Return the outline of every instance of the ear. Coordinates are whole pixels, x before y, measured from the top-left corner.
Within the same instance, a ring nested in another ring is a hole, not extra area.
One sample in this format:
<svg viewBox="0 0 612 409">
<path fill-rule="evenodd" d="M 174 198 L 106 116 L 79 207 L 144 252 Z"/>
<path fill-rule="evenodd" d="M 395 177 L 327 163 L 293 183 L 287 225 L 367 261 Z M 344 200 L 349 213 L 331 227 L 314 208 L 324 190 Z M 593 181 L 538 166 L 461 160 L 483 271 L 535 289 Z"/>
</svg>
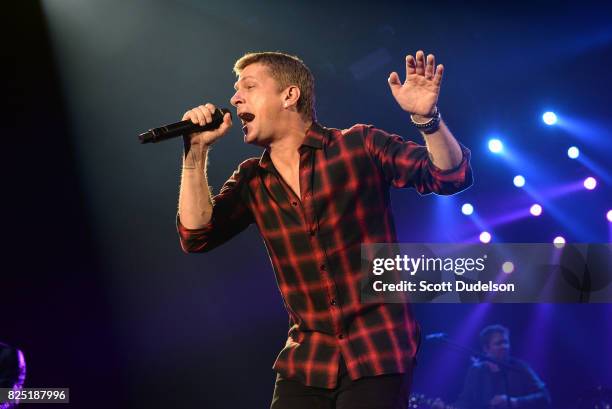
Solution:
<svg viewBox="0 0 612 409">
<path fill-rule="evenodd" d="M 288 108 L 293 107 L 291 106 L 296 106 L 301 94 L 300 88 L 294 85 L 291 85 L 284 90 L 282 94 L 283 102 L 283 107 Z"/>
</svg>

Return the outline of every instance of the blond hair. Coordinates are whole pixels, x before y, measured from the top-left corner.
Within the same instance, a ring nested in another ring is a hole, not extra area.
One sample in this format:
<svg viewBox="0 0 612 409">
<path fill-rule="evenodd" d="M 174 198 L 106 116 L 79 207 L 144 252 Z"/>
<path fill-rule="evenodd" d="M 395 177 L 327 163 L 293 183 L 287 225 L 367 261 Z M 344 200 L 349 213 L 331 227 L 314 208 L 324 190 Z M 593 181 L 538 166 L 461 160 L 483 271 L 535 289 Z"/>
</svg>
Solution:
<svg viewBox="0 0 612 409">
<path fill-rule="evenodd" d="M 233 70 L 237 76 L 249 65 L 256 63 L 260 63 L 268 67 L 273 78 L 277 81 L 280 91 L 291 85 L 297 86 L 300 90 L 300 95 L 297 105 L 297 109 L 305 118 L 309 119 L 316 120 L 314 84 L 314 77 L 309 69 L 300 58 L 281 52 L 257 52 L 253 53 L 247 53 L 236 61 Z"/>
</svg>

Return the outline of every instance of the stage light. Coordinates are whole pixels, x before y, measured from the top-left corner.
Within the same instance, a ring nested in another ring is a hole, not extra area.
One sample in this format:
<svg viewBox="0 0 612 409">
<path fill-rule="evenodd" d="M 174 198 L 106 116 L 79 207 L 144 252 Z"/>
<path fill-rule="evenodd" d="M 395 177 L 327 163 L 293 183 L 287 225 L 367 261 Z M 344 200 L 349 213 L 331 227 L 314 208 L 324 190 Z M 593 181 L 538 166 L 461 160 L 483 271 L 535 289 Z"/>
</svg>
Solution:
<svg viewBox="0 0 612 409">
<path fill-rule="evenodd" d="M 542 117 L 543 121 L 548 125 L 550 126 L 556 124 L 558 119 L 555 113 L 550 111 L 546 112 L 542 115 Z"/>
<path fill-rule="evenodd" d="M 472 214 L 474 210 L 472 205 L 470 203 L 466 203 L 462 205 L 461 210 L 464 215 L 470 215 Z"/>
<path fill-rule="evenodd" d="M 553 239 L 553 243 L 556 248 L 563 248 L 566 242 L 565 238 L 561 236 L 558 236 Z"/>
<path fill-rule="evenodd" d="M 514 265 L 511 261 L 507 261 L 502 264 L 502 271 L 507 274 L 509 274 L 513 272 L 514 270 Z"/>
<path fill-rule="evenodd" d="M 612 208 L 610 211 L 609 209 L 606 216 L 608 221 L 611 222 L 612 222 Z"/>
<path fill-rule="evenodd" d="M 568 149 L 567 154 L 569 158 L 574 159 L 578 158 L 580 154 L 580 152 L 578 148 L 574 146 L 573 146 Z"/>
<path fill-rule="evenodd" d="M 584 180 L 583 184 L 586 189 L 591 190 L 595 189 L 596 185 L 597 187 L 597 182 L 595 178 L 591 177 L 588 177 Z"/>
<path fill-rule="evenodd" d="M 516 175 L 513 180 L 514 186 L 519 187 L 519 188 L 524 186 L 525 184 L 525 178 L 521 175 Z"/>
<path fill-rule="evenodd" d="M 540 216 L 542 213 L 542 209 L 541 205 L 537 204 L 533 204 L 530 208 L 530 213 L 534 216 Z"/>
<path fill-rule="evenodd" d="M 490 233 L 486 231 L 484 231 L 480 234 L 479 238 L 482 243 L 486 243 L 485 244 L 490 242 L 492 237 Z"/>
<path fill-rule="evenodd" d="M 496 153 L 501 153 L 503 149 L 503 145 L 500 139 L 490 139 L 488 143 L 488 147 L 491 152 Z"/>
</svg>

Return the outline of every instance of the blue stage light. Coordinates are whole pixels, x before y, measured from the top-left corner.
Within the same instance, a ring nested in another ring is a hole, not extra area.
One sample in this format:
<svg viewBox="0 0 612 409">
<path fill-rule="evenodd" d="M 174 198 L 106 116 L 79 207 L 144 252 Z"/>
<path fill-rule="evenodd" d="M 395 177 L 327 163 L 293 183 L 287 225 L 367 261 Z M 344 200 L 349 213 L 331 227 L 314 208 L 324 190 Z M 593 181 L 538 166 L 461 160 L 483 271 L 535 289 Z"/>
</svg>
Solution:
<svg viewBox="0 0 612 409">
<path fill-rule="evenodd" d="M 461 210 L 464 215 L 470 215 L 472 214 L 474 210 L 472 205 L 470 203 L 466 203 L 462 205 Z"/>
<path fill-rule="evenodd" d="M 518 175 L 514 177 L 513 182 L 516 187 L 523 187 L 525 184 L 525 179 L 522 175 Z"/>
<path fill-rule="evenodd" d="M 574 159 L 578 158 L 580 154 L 580 152 L 578 148 L 574 146 L 573 146 L 568 149 L 567 154 L 569 158 Z"/>
<path fill-rule="evenodd" d="M 494 153 L 498 153 L 502 152 L 503 148 L 503 145 L 500 139 L 490 139 L 488 143 L 488 147 L 490 151 Z"/>
<path fill-rule="evenodd" d="M 606 215 L 608 221 L 612 223 L 612 208 L 610 211 L 609 209 Z"/>
<path fill-rule="evenodd" d="M 545 112 L 542 116 L 543 121 L 548 125 L 550 126 L 556 124 L 558 119 L 556 114 L 554 112 L 548 111 L 549 112 Z"/>
</svg>

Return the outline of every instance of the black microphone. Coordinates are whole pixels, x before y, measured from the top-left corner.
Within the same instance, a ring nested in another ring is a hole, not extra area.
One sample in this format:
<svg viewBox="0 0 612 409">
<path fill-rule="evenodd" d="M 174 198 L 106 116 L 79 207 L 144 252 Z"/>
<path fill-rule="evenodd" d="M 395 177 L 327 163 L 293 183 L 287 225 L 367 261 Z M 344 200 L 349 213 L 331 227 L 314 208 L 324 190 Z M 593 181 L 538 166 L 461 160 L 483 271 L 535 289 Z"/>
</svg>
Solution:
<svg viewBox="0 0 612 409">
<path fill-rule="evenodd" d="M 153 143 L 196 132 L 210 131 L 218 128 L 222 124 L 225 113 L 232 113 L 226 108 L 219 109 L 217 108 L 212 116 L 212 122 L 208 123 L 203 126 L 194 123 L 190 120 L 186 120 L 152 129 L 139 135 L 140 144 Z"/>
</svg>

